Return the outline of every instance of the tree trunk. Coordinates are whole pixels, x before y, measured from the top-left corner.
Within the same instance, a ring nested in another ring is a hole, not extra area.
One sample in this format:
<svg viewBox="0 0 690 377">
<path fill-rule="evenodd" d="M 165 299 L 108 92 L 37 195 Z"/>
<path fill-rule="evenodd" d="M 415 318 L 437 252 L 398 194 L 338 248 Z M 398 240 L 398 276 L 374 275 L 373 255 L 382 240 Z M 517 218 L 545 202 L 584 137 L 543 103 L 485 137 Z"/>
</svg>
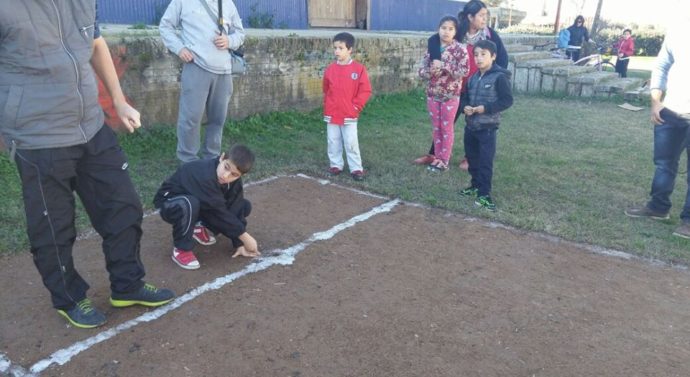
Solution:
<svg viewBox="0 0 690 377">
<path fill-rule="evenodd" d="M 592 24 L 590 35 L 590 39 L 594 39 L 599 30 L 600 26 L 600 17 L 603 0 L 598 0 L 596 11 L 594 17 Z"/>
</svg>

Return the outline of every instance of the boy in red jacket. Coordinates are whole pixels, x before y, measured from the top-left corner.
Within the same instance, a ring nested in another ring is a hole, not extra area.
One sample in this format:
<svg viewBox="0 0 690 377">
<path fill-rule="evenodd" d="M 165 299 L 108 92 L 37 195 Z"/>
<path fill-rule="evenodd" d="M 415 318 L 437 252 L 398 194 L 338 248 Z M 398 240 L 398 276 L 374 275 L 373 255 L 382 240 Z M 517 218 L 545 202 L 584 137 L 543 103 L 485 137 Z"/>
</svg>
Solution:
<svg viewBox="0 0 690 377">
<path fill-rule="evenodd" d="M 371 95 L 371 87 L 365 67 L 351 58 L 355 39 L 353 35 L 344 32 L 336 35 L 333 40 L 333 47 L 336 61 L 328 66 L 325 71 L 323 81 L 324 103 L 324 119 L 327 124 L 328 155 L 330 162 L 329 175 L 336 176 L 342 172 L 344 166 L 343 155 L 343 147 L 344 145 L 348 164 L 352 178 L 358 181 L 363 180 L 365 173 L 362 166 L 357 133 L 358 116 Z"/>
</svg>

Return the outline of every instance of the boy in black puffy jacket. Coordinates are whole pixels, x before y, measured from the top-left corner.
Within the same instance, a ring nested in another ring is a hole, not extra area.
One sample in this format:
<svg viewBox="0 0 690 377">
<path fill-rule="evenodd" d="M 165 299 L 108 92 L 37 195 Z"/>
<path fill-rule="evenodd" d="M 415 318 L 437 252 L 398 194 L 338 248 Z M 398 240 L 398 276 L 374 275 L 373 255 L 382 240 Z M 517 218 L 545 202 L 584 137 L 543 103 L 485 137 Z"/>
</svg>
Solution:
<svg viewBox="0 0 690 377">
<path fill-rule="evenodd" d="M 461 196 L 476 196 L 475 204 L 495 212 L 496 207 L 491 196 L 493 169 L 493 165 L 496 149 L 497 133 L 500 122 L 500 113 L 512 106 L 513 100 L 510 79 L 510 72 L 494 64 L 496 57 L 496 45 L 488 40 L 481 40 L 474 47 L 474 58 L 479 70 L 468 79 L 468 89 L 463 95 L 460 102 L 464 104 L 463 111 L 465 115 L 466 123 L 464 134 L 464 146 L 469 165 L 469 172 L 471 176 L 471 186 L 461 190 Z"/>
</svg>

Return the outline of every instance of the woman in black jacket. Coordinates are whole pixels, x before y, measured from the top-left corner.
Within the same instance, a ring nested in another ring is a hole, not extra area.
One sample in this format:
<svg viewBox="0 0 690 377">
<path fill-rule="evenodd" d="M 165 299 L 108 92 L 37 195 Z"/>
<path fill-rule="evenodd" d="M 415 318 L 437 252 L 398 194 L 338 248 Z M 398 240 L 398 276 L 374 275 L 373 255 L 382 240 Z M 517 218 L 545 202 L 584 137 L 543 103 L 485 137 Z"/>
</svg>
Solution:
<svg viewBox="0 0 690 377">
<path fill-rule="evenodd" d="M 589 40 L 589 34 L 587 29 L 584 25 L 584 18 L 582 15 L 578 15 L 575 19 L 574 23 L 567 30 L 570 32 L 569 47 L 566 51 L 566 54 L 571 57 L 572 60 L 575 61 L 579 60 L 580 56 L 580 50 L 583 43 L 584 42 Z"/>
<path fill-rule="evenodd" d="M 466 44 L 469 57 L 469 71 L 467 76 L 463 80 L 462 92 L 466 90 L 466 79 L 477 71 L 477 67 L 474 60 L 473 47 L 476 42 L 487 39 L 495 43 L 497 47 L 497 51 L 496 64 L 503 68 L 507 68 L 508 64 L 508 55 L 504 45 L 496 31 L 487 26 L 488 10 L 485 4 L 479 0 L 472 0 L 467 3 L 458 15 L 459 25 L 455 38 L 461 43 Z M 437 33 L 429 38 L 428 43 L 428 49 L 432 61 L 441 59 L 441 47 L 439 34 Z M 434 158 L 434 146 L 432 140 L 432 145 L 428 154 L 414 160 L 414 163 L 422 165 L 430 164 Z M 467 169 L 466 160 L 463 160 L 460 164 L 460 168 L 465 170 Z M 461 112 L 456 113 L 456 122 L 461 113 Z"/>
</svg>

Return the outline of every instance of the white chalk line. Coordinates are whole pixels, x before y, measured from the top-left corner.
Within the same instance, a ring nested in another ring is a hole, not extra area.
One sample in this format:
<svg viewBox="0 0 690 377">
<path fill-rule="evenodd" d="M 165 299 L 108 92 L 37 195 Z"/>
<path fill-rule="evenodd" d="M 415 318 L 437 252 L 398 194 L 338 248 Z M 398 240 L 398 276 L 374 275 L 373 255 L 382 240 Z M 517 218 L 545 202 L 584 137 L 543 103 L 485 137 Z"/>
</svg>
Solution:
<svg viewBox="0 0 690 377">
<path fill-rule="evenodd" d="M 27 373 L 22 367 L 13 364 L 5 354 L 0 353 L 0 373 L 5 374 L 12 377 L 32 377 L 32 375 Z"/>
<path fill-rule="evenodd" d="M 289 265 L 293 263 L 296 255 L 310 245 L 318 241 L 328 240 L 340 232 L 381 213 L 388 212 L 401 202 L 396 199 L 378 206 L 365 213 L 356 216 L 325 231 L 315 233 L 308 239 L 298 244 L 283 250 L 275 250 L 249 264 L 241 270 L 216 279 L 196 288 L 185 294 L 178 297 L 168 304 L 146 313 L 138 317 L 101 332 L 96 335 L 53 353 L 47 358 L 39 361 L 30 368 L 30 373 L 39 374 L 53 364 L 62 365 L 70 361 L 73 357 L 95 345 L 111 338 L 142 323 L 153 321 L 188 302 L 207 292 L 218 289 L 246 275 L 264 270 L 274 265 Z M 20 374 L 19 376 L 27 377 L 30 375 Z"/>
</svg>

